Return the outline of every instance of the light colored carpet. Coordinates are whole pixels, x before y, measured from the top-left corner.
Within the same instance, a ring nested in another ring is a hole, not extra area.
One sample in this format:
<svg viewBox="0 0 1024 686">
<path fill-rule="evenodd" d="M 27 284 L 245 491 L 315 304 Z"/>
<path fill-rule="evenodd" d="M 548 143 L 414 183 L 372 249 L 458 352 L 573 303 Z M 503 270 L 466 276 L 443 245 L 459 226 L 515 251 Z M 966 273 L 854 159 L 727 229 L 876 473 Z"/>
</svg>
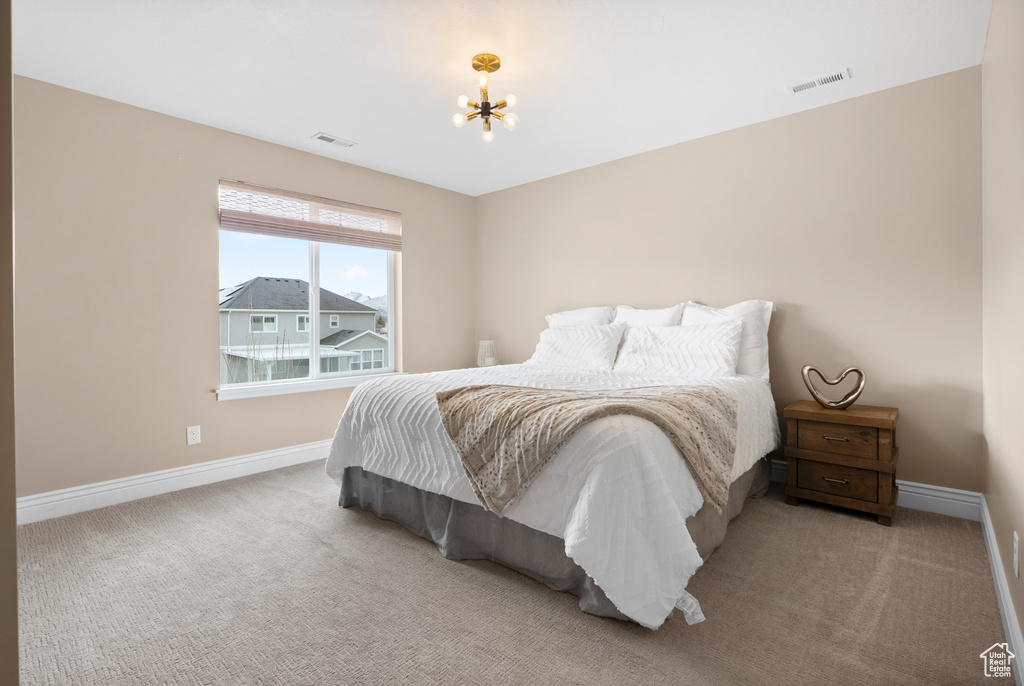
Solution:
<svg viewBox="0 0 1024 686">
<path fill-rule="evenodd" d="M 889 529 L 857 514 L 810 505 L 786 506 L 778 490 L 751 502 L 733 523 L 724 542 L 688 587 L 700 599 L 708 621 L 687 627 L 678 610 L 659 631 L 579 612 L 574 597 L 552 591 L 528 578 L 486 561 L 453 562 L 442 559 L 433 545 L 368 512 L 337 508 L 337 489 L 313 463 L 21 527 L 20 542 L 22 684 L 370 684 L 374 683 L 761 684 L 985 684 L 979 652 L 1004 638 L 980 527 L 973 522 L 899 509 Z"/>
</svg>

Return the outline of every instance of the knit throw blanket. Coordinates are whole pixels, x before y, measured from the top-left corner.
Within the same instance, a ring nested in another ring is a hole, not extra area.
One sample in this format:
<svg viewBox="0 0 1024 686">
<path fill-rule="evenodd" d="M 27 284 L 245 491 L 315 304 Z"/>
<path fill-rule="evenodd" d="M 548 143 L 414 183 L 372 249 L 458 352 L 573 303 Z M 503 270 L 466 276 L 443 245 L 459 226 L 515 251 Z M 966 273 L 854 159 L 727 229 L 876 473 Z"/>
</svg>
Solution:
<svg viewBox="0 0 1024 686">
<path fill-rule="evenodd" d="M 485 508 L 501 516 L 540 471 L 583 424 L 598 418 L 616 414 L 634 415 L 654 423 L 670 438 L 687 464 L 705 501 L 720 513 L 728 500 L 737 428 L 735 399 L 714 386 L 652 387 L 600 392 L 541 389 L 499 385 L 465 387 L 436 393 L 442 422 L 460 457 L 476 493 Z"/>
</svg>

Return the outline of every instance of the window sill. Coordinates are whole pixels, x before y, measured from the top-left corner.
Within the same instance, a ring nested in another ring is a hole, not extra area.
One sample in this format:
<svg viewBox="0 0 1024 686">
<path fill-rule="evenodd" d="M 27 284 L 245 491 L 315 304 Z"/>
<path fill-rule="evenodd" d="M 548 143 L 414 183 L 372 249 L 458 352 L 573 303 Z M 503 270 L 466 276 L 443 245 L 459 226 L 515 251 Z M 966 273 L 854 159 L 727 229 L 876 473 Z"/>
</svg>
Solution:
<svg viewBox="0 0 1024 686">
<path fill-rule="evenodd" d="M 344 388 L 351 388 L 369 380 L 404 374 L 404 372 L 387 371 L 367 374 L 353 374 L 348 376 L 267 383 L 241 384 L 223 387 L 216 391 L 218 401 L 223 401 L 326 390 Z"/>
</svg>

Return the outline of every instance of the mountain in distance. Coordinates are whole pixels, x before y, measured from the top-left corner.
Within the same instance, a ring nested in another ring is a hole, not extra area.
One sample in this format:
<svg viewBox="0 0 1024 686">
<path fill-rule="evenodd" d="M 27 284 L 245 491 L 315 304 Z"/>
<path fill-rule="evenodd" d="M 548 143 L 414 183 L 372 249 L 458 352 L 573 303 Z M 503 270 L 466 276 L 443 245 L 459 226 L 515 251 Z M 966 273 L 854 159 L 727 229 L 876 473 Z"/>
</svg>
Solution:
<svg viewBox="0 0 1024 686">
<path fill-rule="evenodd" d="M 362 302 L 362 304 L 373 308 L 386 317 L 387 313 L 388 302 L 387 295 L 383 295 L 372 298 L 370 298 Z"/>
<path fill-rule="evenodd" d="M 344 297 L 377 310 L 381 314 L 387 316 L 387 294 L 375 297 L 371 297 L 359 292 L 349 292 L 342 297 Z"/>
</svg>

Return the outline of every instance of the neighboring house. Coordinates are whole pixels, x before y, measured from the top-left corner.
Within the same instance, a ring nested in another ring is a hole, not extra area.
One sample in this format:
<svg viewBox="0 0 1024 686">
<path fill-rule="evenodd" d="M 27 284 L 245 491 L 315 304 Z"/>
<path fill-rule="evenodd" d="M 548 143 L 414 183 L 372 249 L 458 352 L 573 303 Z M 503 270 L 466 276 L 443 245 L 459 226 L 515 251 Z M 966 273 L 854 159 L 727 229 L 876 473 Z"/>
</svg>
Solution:
<svg viewBox="0 0 1024 686">
<path fill-rule="evenodd" d="M 309 283 L 298 279 L 258 277 L 220 292 L 221 383 L 235 383 L 309 377 L 310 336 Z M 319 344 L 321 373 L 388 368 L 388 338 L 375 332 L 376 309 L 320 288 Z"/>
</svg>

